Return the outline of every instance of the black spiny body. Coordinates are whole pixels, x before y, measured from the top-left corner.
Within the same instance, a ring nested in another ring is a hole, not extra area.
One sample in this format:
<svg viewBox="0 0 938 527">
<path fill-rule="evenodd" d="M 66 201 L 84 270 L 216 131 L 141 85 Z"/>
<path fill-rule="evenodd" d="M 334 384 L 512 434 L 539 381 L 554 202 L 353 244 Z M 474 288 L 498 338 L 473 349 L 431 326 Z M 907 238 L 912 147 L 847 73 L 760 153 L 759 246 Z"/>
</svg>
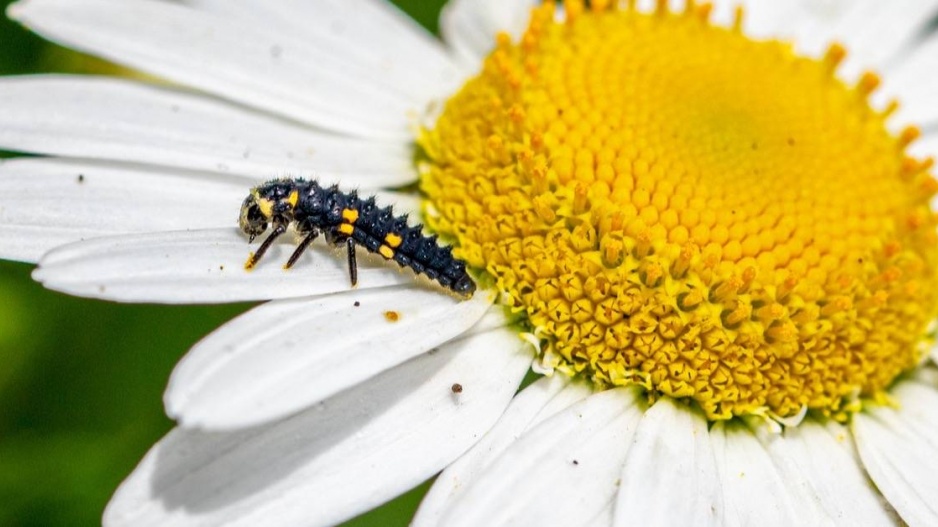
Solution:
<svg viewBox="0 0 938 527">
<path fill-rule="evenodd" d="M 311 242 L 321 233 L 333 245 L 345 245 L 348 250 L 349 269 L 352 285 L 357 283 L 355 244 L 359 245 L 419 274 L 424 274 L 458 295 L 469 297 L 475 292 L 476 285 L 466 271 L 464 262 L 452 257 L 452 247 L 439 245 L 436 235 L 424 236 L 421 226 L 408 226 L 406 215 L 394 216 L 391 207 L 378 208 L 373 197 L 360 199 L 355 191 L 344 193 L 335 186 L 323 188 L 315 181 L 300 179 L 276 179 L 255 187 L 242 204 L 239 223 L 242 231 L 250 236 L 251 241 L 266 230 L 269 224 L 273 225 L 272 232 L 245 264 L 246 269 L 253 268 L 277 237 L 283 234 L 291 224 L 303 238 L 285 265 L 285 269 L 291 268 Z"/>
</svg>

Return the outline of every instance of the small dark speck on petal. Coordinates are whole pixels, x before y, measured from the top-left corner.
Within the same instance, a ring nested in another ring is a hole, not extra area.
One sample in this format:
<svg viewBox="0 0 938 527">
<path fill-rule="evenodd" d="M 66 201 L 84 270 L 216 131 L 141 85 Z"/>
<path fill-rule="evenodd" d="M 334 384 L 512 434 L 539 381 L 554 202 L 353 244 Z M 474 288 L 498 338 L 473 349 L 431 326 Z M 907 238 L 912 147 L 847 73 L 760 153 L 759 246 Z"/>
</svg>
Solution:
<svg viewBox="0 0 938 527">
<path fill-rule="evenodd" d="M 271 57 L 275 59 L 279 59 L 282 55 L 283 51 L 282 47 L 278 45 L 274 45 L 269 49 Z"/>
</svg>

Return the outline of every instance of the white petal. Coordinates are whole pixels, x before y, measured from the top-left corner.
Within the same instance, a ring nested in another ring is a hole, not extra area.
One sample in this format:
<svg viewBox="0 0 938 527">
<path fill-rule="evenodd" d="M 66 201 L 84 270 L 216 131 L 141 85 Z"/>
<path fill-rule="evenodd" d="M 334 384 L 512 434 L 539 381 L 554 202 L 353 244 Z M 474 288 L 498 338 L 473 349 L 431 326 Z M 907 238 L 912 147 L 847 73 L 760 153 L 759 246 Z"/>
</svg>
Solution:
<svg viewBox="0 0 938 527">
<path fill-rule="evenodd" d="M 229 17 L 237 17 L 255 25 L 260 24 L 305 41 L 316 48 L 325 51 L 370 71 L 380 74 L 382 81 L 404 89 L 416 99 L 421 101 L 451 94 L 462 80 L 457 67 L 440 41 L 390 2 L 383 0 L 320 0 L 313 2 L 306 0 L 247 0 L 234 3 L 227 0 L 194 0 L 187 3 L 194 7 Z"/>
<path fill-rule="evenodd" d="M 792 42 L 799 54 L 815 57 L 822 55 L 829 45 L 835 41 L 849 40 L 852 46 L 854 39 L 852 32 L 869 30 L 868 25 L 861 25 L 863 12 L 878 14 L 878 3 L 884 11 L 893 5 L 877 0 L 789 0 L 785 1 L 771 0 L 715 0 L 712 19 L 717 25 L 728 26 L 734 21 L 737 5 L 743 8 L 743 29 L 745 34 L 756 39 L 779 39 Z M 885 27 L 893 28 L 898 34 L 886 39 L 888 44 L 915 31 L 902 24 L 902 20 L 913 20 L 910 12 L 905 17 L 888 12 L 888 23 L 884 22 Z M 847 62 L 860 57 L 867 68 L 876 65 L 876 58 L 862 51 L 848 54 Z M 654 9 L 657 0 L 639 0 L 638 5 L 646 11 Z M 685 2 L 681 0 L 671 0 L 672 10 L 676 6 L 682 8 Z M 906 3 L 923 2 L 932 0 L 899 0 Z"/>
<path fill-rule="evenodd" d="M 852 447 L 850 433 L 846 427 L 832 423 L 825 426 L 809 419 L 797 426 L 785 429 L 784 440 L 772 441 L 768 446 L 769 453 L 777 458 L 776 464 L 791 463 L 797 468 L 797 473 L 791 474 L 790 480 L 797 474 L 802 475 L 817 495 L 821 506 L 837 525 L 889 525 L 894 522 L 887 508 L 881 504 L 879 495 L 851 451 Z"/>
<path fill-rule="evenodd" d="M 882 89 L 876 93 L 876 101 L 882 101 L 894 98 L 898 99 L 900 106 L 891 120 L 900 125 L 926 125 L 938 122 L 938 35 L 934 35 L 916 47 L 907 51 L 907 58 L 888 72 L 884 79 Z"/>
<path fill-rule="evenodd" d="M 931 387 L 938 388 L 938 369 L 932 364 L 927 364 L 917 370 L 916 370 L 911 378 L 914 381 Z M 935 348 L 931 352 L 933 356 L 936 352 Z"/>
<path fill-rule="evenodd" d="M 591 390 L 586 383 L 569 381 L 567 377 L 559 374 L 551 377 L 543 377 L 519 393 L 493 428 L 473 448 L 443 471 L 422 501 L 419 509 L 411 522 L 411 527 L 426 527 L 439 525 L 442 515 L 462 494 L 464 490 L 472 485 L 476 477 L 524 433 L 547 418 L 590 395 Z"/>
<path fill-rule="evenodd" d="M 411 147 L 401 142 L 375 141 L 344 138 L 309 129 L 271 116 L 195 94 L 118 79 L 69 76 L 0 77 L 0 147 L 11 150 L 88 158 L 129 161 L 248 176 L 251 181 L 289 175 L 317 178 L 325 182 L 341 181 L 346 186 L 372 188 L 407 184 L 415 179 Z"/>
<path fill-rule="evenodd" d="M 440 29 L 446 41 L 468 68 L 478 69 L 482 59 L 494 47 L 496 33 L 505 31 L 516 40 L 523 34 L 529 20 L 530 10 L 538 3 L 533 0 L 451 0 L 445 4 L 440 16 Z"/>
<path fill-rule="evenodd" d="M 177 428 L 155 446 L 117 492 L 105 512 L 105 526 L 164 527 L 203 526 L 311 526 L 335 524 L 375 506 L 420 483 L 456 458 L 489 429 L 508 404 L 530 363 L 531 355 L 512 330 L 501 329 L 448 343 L 435 353 L 425 354 L 291 418 L 265 426 L 230 433 L 212 433 Z M 451 388 L 454 383 L 462 384 L 463 392 L 455 395 Z"/>
<path fill-rule="evenodd" d="M 746 35 L 756 38 L 778 37 L 791 32 L 791 28 L 801 21 L 801 11 L 797 2 L 780 2 L 769 0 L 742 0 L 738 2 L 728 1 L 715 1 L 712 17 L 715 22 L 727 26 L 733 22 L 737 5 L 743 9 L 743 29 Z"/>
<path fill-rule="evenodd" d="M 415 102 L 408 93 L 383 84 L 369 71 L 298 39 L 276 32 L 276 28 L 267 28 L 171 3 L 151 0 L 25 0 L 10 6 L 8 14 L 37 32 L 59 43 L 251 106 L 311 124 L 353 135 L 410 139 L 407 125 L 408 113 L 419 110 L 426 101 Z"/>
<path fill-rule="evenodd" d="M 248 245 L 246 237 L 235 228 L 220 229 L 161 232 L 96 238 L 55 248 L 41 259 L 33 277 L 47 288 L 78 296 L 124 302 L 181 304 L 238 302 L 300 297 L 352 290 L 346 253 L 332 248 L 323 242 L 313 244 L 291 270 L 281 268 L 297 245 L 289 236 L 272 246 L 262 261 L 251 271 L 244 270 L 244 263 L 257 244 Z M 366 251 L 358 249 L 358 291 L 391 285 L 412 284 L 416 281 L 429 291 L 442 292 L 441 286 Z"/>
<path fill-rule="evenodd" d="M 914 527 L 938 525 L 938 425 L 938 389 L 915 382 L 906 381 L 898 384 L 890 393 L 898 400 L 900 408 L 870 407 L 854 416 L 852 426 L 858 449 L 865 468 L 880 491 L 907 524 Z"/>
<path fill-rule="evenodd" d="M 839 72 L 847 78 L 856 78 L 862 70 L 872 69 L 880 71 L 891 62 L 904 59 L 900 52 L 925 30 L 938 6 L 938 0 L 892 0 L 886 3 L 879 0 L 852 0 L 849 5 L 850 8 L 831 30 L 835 38 L 845 46 L 848 52 L 846 59 Z"/>
<path fill-rule="evenodd" d="M 917 140 L 912 143 L 909 148 L 909 153 L 913 156 L 919 158 L 938 157 L 938 132 L 923 131 L 923 135 Z M 938 346 L 934 349 L 938 350 Z"/>
<path fill-rule="evenodd" d="M 393 191 L 377 190 L 373 192 L 377 199 L 377 203 L 382 205 L 387 204 L 393 205 L 394 214 L 407 214 L 414 224 L 422 223 L 421 199 L 416 194 Z M 365 193 L 359 192 L 360 196 Z"/>
<path fill-rule="evenodd" d="M 797 469 L 790 468 L 791 462 L 780 456 L 771 456 L 752 431 L 742 424 L 734 422 L 718 422 L 711 429 L 711 438 L 718 469 L 722 483 L 724 507 L 724 524 L 728 526 L 747 526 L 752 525 L 785 527 L 795 525 L 831 525 L 831 520 L 825 516 L 819 506 L 817 494 L 808 486 L 803 476 L 798 477 Z"/>
<path fill-rule="evenodd" d="M 614 521 L 614 503 L 610 502 L 587 521 L 582 523 L 585 526 L 593 527 L 608 526 L 612 526 Z"/>
<path fill-rule="evenodd" d="M 662 398 L 645 413 L 638 426 L 633 443 L 629 448 L 623 468 L 615 509 L 615 525 L 669 525 L 694 526 L 721 525 L 723 510 L 722 496 L 706 419 L 698 410 L 676 403 L 671 398 Z"/>
<path fill-rule="evenodd" d="M 747 35 L 757 38 L 780 38 L 784 40 L 792 40 L 798 33 L 801 28 L 812 28 L 818 24 L 820 17 L 812 9 L 812 3 L 829 12 L 829 2 L 817 2 L 810 0 L 778 2 L 777 0 L 742 0 L 738 2 L 729 0 L 716 3 L 714 18 L 726 24 L 732 17 L 736 5 L 742 5 L 744 9 L 743 28 Z M 825 32 L 820 35 L 823 40 L 830 34 Z"/>
<path fill-rule="evenodd" d="M 511 524 L 572 526 L 590 524 L 595 517 L 606 515 L 605 511 L 614 499 L 617 480 L 634 431 L 644 409 L 635 391 L 628 389 L 606 391 L 592 396 L 545 420 L 514 443 L 482 473 L 447 512 L 439 524 L 450 526 L 502 525 Z"/>
<path fill-rule="evenodd" d="M 219 227 L 236 225 L 239 207 L 249 187 L 238 178 L 218 176 L 141 166 L 62 159 L 21 158 L 0 161 L 0 195 L 17 197 L 0 202 L 0 258 L 36 262 L 42 254 L 56 246 L 87 238 L 111 234 L 194 228 Z"/>
<path fill-rule="evenodd" d="M 480 319 L 493 300 L 492 295 L 482 291 L 469 300 L 461 301 L 434 290 L 398 287 L 366 290 L 306 299 L 274 301 L 257 307 L 224 325 L 194 346 L 176 367 L 165 396 L 166 412 L 186 426 L 219 429 L 249 426 L 289 415 L 370 378 L 463 333 Z"/>
</svg>

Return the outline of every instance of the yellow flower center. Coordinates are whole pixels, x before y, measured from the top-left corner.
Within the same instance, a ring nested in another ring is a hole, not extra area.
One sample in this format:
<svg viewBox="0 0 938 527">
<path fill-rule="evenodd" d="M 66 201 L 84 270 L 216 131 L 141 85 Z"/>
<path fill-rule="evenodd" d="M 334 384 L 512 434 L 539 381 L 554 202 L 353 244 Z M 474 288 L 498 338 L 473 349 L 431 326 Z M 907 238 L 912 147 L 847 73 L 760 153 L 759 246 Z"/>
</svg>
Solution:
<svg viewBox="0 0 938 527">
<path fill-rule="evenodd" d="M 458 255 L 489 274 L 509 305 L 526 314 L 534 334 L 544 339 L 546 359 L 563 371 L 585 375 L 604 388 L 637 382 L 656 394 L 695 400 L 711 420 L 754 414 L 793 416 L 808 408 L 842 420 L 859 407 L 859 396 L 878 397 L 900 373 L 916 367 L 923 357 L 929 325 L 938 312 L 938 244 L 929 200 L 938 188 L 927 162 L 915 161 L 905 153 L 917 130 L 891 135 L 883 123 L 890 112 L 871 109 L 867 99 L 878 79 L 869 73 L 851 87 L 834 77 L 844 50 L 834 45 L 821 61 L 797 56 L 786 42 L 749 40 L 738 28 L 715 27 L 708 20 L 709 7 L 692 5 L 683 13 L 670 12 L 662 1 L 654 13 L 641 13 L 632 8 L 608 8 L 595 1 L 589 10 L 580 2 L 565 2 L 565 21 L 557 23 L 553 4 L 535 9 L 529 28 L 517 44 L 502 36 L 478 75 L 448 102 L 435 127 L 419 138 L 428 158 L 421 173 L 431 227 L 459 242 Z"/>
</svg>

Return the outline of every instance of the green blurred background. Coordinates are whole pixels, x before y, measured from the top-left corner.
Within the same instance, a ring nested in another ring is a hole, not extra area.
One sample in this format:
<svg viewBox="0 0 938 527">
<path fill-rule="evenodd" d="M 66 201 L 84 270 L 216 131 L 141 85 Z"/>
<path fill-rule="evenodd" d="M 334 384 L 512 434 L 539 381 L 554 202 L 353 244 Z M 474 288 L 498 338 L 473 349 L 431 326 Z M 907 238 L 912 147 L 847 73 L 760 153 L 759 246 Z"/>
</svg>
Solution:
<svg viewBox="0 0 938 527">
<path fill-rule="evenodd" d="M 0 260 L 0 501 L 0 526 L 72 526 L 98 525 L 106 502 L 123 478 L 129 474 L 151 445 L 173 426 L 163 413 L 162 392 L 173 366 L 193 343 L 222 323 L 249 308 L 248 304 L 215 306 L 167 306 L 125 305 L 75 298 L 47 291 L 29 278 L 34 266 Z M 0 75 L 46 72 L 94 72 L 115 71 L 106 64 L 47 43 L 4 18 L 0 23 Z M 400 498 L 347 524 L 357 526 L 406 525 L 427 488 L 425 484 Z M 444 0 L 402 0 L 395 2 L 430 29 L 436 31 L 437 14 Z M 4 8 L 12 1 L 0 0 Z"/>
</svg>

